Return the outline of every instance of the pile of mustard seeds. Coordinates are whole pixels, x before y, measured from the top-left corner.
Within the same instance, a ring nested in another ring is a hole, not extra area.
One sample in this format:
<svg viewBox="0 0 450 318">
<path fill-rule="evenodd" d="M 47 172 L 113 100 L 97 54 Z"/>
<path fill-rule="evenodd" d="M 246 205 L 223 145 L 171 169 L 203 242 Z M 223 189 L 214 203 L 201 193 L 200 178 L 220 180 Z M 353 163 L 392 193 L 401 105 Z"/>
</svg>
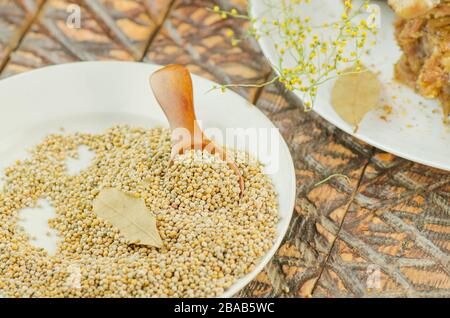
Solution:
<svg viewBox="0 0 450 318">
<path fill-rule="evenodd" d="M 29 159 L 17 162 L 5 170 L 4 188 L 0 193 L 0 294 L 9 297 L 206 297 L 219 296 L 238 279 L 250 272 L 274 243 L 278 218 L 277 197 L 269 177 L 263 173 L 261 164 L 246 153 L 229 150 L 245 180 L 245 190 L 240 200 L 238 179 L 227 165 L 217 157 L 201 151 L 190 151 L 176 158 L 172 167 L 168 167 L 171 147 L 169 130 L 133 128 L 126 126 L 114 126 L 102 134 L 51 134 L 40 144 L 31 150 Z M 115 187 L 132 196 L 143 199 L 156 218 L 158 230 L 163 241 L 163 248 L 158 248 L 128 244 L 116 228 L 94 215 L 92 204 L 101 189 Z M 49 225 L 58 232 L 60 238 L 55 255 L 51 256 L 44 249 L 33 246 L 27 233 L 18 224 L 18 212 L 25 208 L 35 207 L 39 199 L 47 200 L 56 210 L 56 218 L 49 220 Z M 77 157 L 80 145 L 85 145 L 96 154 L 92 163 L 78 174 L 69 176 L 65 159 Z"/>
</svg>

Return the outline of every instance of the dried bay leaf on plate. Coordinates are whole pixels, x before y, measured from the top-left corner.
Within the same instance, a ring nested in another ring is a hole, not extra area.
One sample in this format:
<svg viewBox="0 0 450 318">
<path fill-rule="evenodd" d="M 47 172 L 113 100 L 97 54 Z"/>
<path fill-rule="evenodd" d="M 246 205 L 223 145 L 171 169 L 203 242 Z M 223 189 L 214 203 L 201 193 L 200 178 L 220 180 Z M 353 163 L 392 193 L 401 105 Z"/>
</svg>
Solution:
<svg viewBox="0 0 450 318">
<path fill-rule="evenodd" d="M 376 74 L 366 68 L 362 68 L 359 72 L 355 72 L 355 68 L 351 68 L 343 72 L 348 73 L 339 77 L 335 83 L 331 95 L 331 103 L 338 115 L 348 123 L 354 126 L 357 128 L 359 124 L 367 113 L 378 106 L 380 101 L 382 89 L 381 83 Z"/>
<path fill-rule="evenodd" d="M 108 222 L 118 229 L 128 242 L 134 244 L 153 246 L 158 247 L 162 247 L 162 242 L 156 226 L 156 219 L 146 206 L 143 199 L 134 198 L 115 188 L 107 188 L 102 190 L 93 202 L 93 210 L 96 215 Z"/>
</svg>

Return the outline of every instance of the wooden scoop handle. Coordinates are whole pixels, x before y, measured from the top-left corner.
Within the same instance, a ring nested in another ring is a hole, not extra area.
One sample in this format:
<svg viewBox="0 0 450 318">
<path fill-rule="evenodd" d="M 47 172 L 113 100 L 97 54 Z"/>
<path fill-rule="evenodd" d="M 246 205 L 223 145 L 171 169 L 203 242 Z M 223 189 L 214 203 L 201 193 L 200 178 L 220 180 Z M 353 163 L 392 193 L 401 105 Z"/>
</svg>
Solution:
<svg viewBox="0 0 450 318">
<path fill-rule="evenodd" d="M 168 65 L 152 74 L 150 80 L 150 84 L 154 94 L 158 102 L 162 108 L 169 122 L 172 131 L 178 128 L 184 128 L 188 130 L 193 137 L 196 132 L 197 134 L 202 131 L 198 126 L 196 119 L 194 108 L 192 80 L 189 71 L 184 67 L 180 65 Z"/>
<path fill-rule="evenodd" d="M 180 65 L 169 65 L 152 74 L 150 81 L 150 85 L 157 100 L 164 112 L 169 122 L 172 133 L 172 160 L 176 154 L 182 153 L 188 149 L 205 149 L 211 153 L 219 155 L 226 162 L 239 178 L 239 183 L 242 195 L 244 188 L 244 180 L 236 164 L 228 158 L 225 151 L 216 145 L 206 137 L 198 125 L 195 114 L 193 98 L 193 91 L 192 80 L 189 71 L 184 67 Z M 183 136 L 179 139 L 175 137 L 181 127 L 188 131 L 188 136 Z M 169 165 L 173 162 L 171 160 Z"/>
</svg>

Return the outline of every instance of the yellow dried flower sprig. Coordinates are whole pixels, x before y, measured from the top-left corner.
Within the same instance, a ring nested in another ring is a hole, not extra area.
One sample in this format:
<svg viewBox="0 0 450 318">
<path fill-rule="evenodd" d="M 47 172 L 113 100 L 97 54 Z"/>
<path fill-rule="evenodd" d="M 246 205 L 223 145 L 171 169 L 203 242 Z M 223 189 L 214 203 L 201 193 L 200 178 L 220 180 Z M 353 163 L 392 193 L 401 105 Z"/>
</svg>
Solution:
<svg viewBox="0 0 450 318">
<path fill-rule="evenodd" d="M 282 83 L 288 91 L 301 91 L 306 111 L 312 109 L 317 95 L 318 87 L 327 81 L 341 75 L 345 75 L 350 67 L 356 65 L 356 71 L 361 70 L 361 56 L 366 52 L 369 45 L 375 45 L 376 41 L 370 41 L 369 37 L 377 34 L 377 26 L 372 24 L 361 16 L 368 11 L 370 1 L 364 1 L 362 5 L 356 8 L 352 0 L 345 0 L 344 5 L 344 10 L 339 20 L 318 25 L 313 25 L 311 17 L 295 15 L 299 10 L 298 6 L 311 3 L 311 0 L 293 0 L 289 1 L 280 1 L 280 7 L 274 9 L 281 9 L 281 17 L 276 19 L 270 19 L 263 17 L 256 19 L 248 15 L 241 14 L 235 9 L 228 11 L 216 6 L 211 10 L 225 18 L 240 18 L 250 21 L 251 26 L 247 30 L 248 34 L 258 40 L 264 36 L 270 36 L 276 32 L 281 38 L 281 42 L 273 44 L 278 56 L 278 65 L 273 65 L 278 75 L 265 83 L 259 84 L 229 84 L 214 88 L 224 90 L 231 87 L 262 87 L 278 81 Z M 333 30 L 336 35 L 331 38 L 322 38 L 319 32 L 324 29 Z M 226 35 L 230 38 L 233 45 L 237 45 L 239 41 L 230 30 Z M 286 58 L 292 59 L 296 62 L 294 67 L 286 67 L 285 62 Z"/>
</svg>

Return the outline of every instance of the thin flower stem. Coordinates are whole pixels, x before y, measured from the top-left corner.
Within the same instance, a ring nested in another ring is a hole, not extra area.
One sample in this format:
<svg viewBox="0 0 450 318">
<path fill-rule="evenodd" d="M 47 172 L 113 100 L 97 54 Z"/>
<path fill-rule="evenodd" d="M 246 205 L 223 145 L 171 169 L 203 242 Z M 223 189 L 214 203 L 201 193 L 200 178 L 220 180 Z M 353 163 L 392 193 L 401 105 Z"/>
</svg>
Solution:
<svg viewBox="0 0 450 318">
<path fill-rule="evenodd" d="M 210 8 L 206 8 L 207 11 L 220 14 L 226 14 L 226 15 L 231 17 L 243 19 L 251 21 L 251 17 L 247 15 L 231 13 L 230 11 L 222 10 L 217 10 L 219 11 Z"/>
<path fill-rule="evenodd" d="M 334 178 L 340 177 L 345 179 L 350 183 L 351 181 L 349 177 L 347 175 L 336 173 L 337 174 L 333 174 L 315 184 L 314 187 L 317 187 L 329 181 Z"/>
<path fill-rule="evenodd" d="M 255 88 L 261 88 L 267 86 L 276 82 L 279 78 L 279 76 L 276 76 L 269 81 L 259 84 L 230 84 L 222 85 L 219 87 L 215 86 L 208 90 L 206 93 L 219 89 L 225 89 L 233 87 Z"/>
</svg>

